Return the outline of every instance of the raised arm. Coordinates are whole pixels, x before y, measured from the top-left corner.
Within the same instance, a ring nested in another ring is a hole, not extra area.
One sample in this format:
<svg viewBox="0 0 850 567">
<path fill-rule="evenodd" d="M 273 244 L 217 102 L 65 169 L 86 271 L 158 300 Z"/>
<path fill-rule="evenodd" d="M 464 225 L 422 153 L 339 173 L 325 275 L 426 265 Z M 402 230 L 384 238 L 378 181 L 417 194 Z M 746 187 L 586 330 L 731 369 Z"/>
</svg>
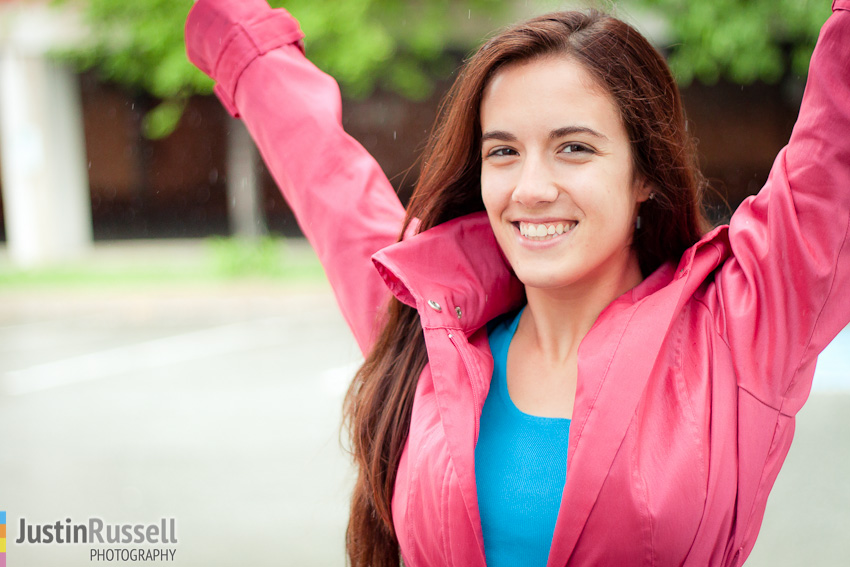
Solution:
<svg viewBox="0 0 850 567">
<path fill-rule="evenodd" d="M 759 194 L 745 201 L 731 218 L 729 237 L 733 255 L 717 276 L 718 299 L 723 303 L 725 333 L 733 353 L 740 385 L 767 405 L 793 416 L 808 396 L 817 355 L 850 320 L 850 128 L 850 0 L 834 0 L 832 17 L 823 26 L 812 60 L 799 116 L 788 145 L 779 153 L 766 184 Z"/>
<path fill-rule="evenodd" d="M 337 83 L 304 58 L 301 41 L 303 35 L 296 20 L 283 9 L 271 10 L 264 0 L 199 0 L 189 14 L 185 30 L 187 53 L 192 62 L 216 81 L 215 93 L 233 116 L 241 117 L 255 141 L 264 160 L 325 269 L 344 316 L 364 353 L 369 349 L 377 333 L 375 323 L 389 293 L 369 259 L 374 252 L 398 240 L 404 212 L 395 192 L 377 163 L 362 146 L 344 132 L 341 123 L 341 100 Z"/>
</svg>

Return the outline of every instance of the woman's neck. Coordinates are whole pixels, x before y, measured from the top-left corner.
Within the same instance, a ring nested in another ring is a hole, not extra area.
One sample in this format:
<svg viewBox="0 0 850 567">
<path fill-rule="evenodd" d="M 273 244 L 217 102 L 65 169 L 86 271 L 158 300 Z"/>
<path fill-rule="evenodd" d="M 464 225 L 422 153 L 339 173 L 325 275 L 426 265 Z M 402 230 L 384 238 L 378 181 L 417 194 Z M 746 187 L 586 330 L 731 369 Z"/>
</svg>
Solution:
<svg viewBox="0 0 850 567">
<path fill-rule="evenodd" d="M 635 256 L 624 270 L 606 277 L 594 278 L 592 282 L 551 289 L 525 287 L 528 304 L 517 332 L 523 331 L 536 347 L 536 351 L 546 359 L 555 363 L 569 359 L 575 356 L 581 341 L 607 306 L 620 296 L 640 283 L 643 279 Z"/>
</svg>

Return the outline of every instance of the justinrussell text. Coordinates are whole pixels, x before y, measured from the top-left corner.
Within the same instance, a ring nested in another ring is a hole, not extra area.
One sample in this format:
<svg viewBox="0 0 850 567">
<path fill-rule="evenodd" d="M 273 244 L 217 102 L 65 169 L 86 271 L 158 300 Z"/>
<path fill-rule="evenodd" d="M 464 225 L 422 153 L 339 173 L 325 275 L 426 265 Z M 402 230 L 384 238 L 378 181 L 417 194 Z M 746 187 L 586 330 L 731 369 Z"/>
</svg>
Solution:
<svg viewBox="0 0 850 567">
<path fill-rule="evenodd" d="M 73 524 L 70 518 L 66 518 L 64 522 L 57 520 L 54 524 L 28 525 L 25 518 L 21 518 L 19 536 L 15 543 L 46 544 L 88 543 L 127 544 L 177 544 L 174 518 L 167 519 L 162 518 L 159 524 L 105 524 L 100 518 L 89 518 L 88 522 Z"/>
</svg>

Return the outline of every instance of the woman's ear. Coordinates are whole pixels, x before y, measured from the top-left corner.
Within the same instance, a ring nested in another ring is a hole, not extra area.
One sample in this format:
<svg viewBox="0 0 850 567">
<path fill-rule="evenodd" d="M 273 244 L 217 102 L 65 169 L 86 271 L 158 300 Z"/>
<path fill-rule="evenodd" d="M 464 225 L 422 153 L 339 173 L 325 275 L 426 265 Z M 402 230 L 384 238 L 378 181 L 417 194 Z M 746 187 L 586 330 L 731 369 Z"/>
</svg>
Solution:
<svg viewBox="0 0 850 567">
<path fill-rule="evenodd" d="M 655 197 L 655 193 L 653 185 L 644 177 L 640 175 L 635 177 L 634 188 L 636 196 L 636 200 L 638 204 L 642 203 Z"/>
</svg>

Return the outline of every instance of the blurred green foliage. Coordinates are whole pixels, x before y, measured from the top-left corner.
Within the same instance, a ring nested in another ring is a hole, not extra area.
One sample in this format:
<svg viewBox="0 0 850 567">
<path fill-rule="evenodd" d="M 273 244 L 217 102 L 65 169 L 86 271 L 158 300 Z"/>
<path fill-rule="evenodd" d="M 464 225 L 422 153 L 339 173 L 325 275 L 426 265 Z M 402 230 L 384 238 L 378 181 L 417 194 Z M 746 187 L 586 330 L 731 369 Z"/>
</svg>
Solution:
<svg viewBox="0 0 850 567">
<path fill-rule="evenodd" d="M 89 288 L 161 285 L 170 286 L 182 284 L 190 285 L 245 281 L 270 281 L 282 284 L 326 285 L 327 279 L 314 251 L 305 243 L 288 241 L 280 237 L 267 237 L 252 241 L 234 237 L 208 237 L 196 248 L 169 250 L 169 245 L 159 244 L 154 251 L 128 247 L 123 255 L 93 254 L 68 263 L 39 268 L 19 268 L 7 262 L 0 262 L 0 291 L 18 289 L 23 290 L 77 287 Z"/>
<path fill-rule="evenodd" d="M 671 49 L 669 62 L 680 83 L 686 85 L 696 79 L 704 83 L 712 84 L 722 78 L 738 84 L 748 84 L 758 80 L 775 84 L 788 73 L 805 77 L 819 30 L 831 12 L 831 2 L 827 0 L 633 0 L 634 4 L 657 10 L 667 18 L 677 42 Z"/>
<path fill-rule="evenodd" d="M 447 46 L 464 53 L 481 39 L 474 33 L 457 33 L 469 18 L 501 21 L 513 3 L 493 0 L 270 0 L 274 7 L 283 5 L 299 20 L 306 35 L 306 49 L 311 60 L 338 80 L 346 97 L 363 98 L 379 87 L 415 100 L 430 96 L 436 79 L 450 74 L 454 62 L 445 50 Z M 775 82 L 788 73 L 804 76 L 820 26 L 830 13 L 829 0 L 621 0 L 625 4 L 652 9 L 666 18 L 677 41 L 670 51 L 670 65 L 683 85 L 695 79 L 711 84 L 721 78 L 744 84 L 759 80 Z M 183 26 L 193 0 L 53 0 L 80 3 L 91 30 L 90 42 L 68 54 L 83 69 L 95 68 L 104 79 L 145 91 L 164 101 L 147 114 L 143 123 L 144 134 L 152 138 L 164 137 L 173 130 L 190 95 L 211 93 L 213 82 L 190 64 L 184 55 Z"/>
<path fill-rule="evenodd" d="M 377 87 L 397 92 L 409 99 L 420 100 L 430 95 L 436 78 L 448 76 L 456 62 L 447 53 L 447 48 L 455 48 L 465 52 L 480 41 L 478 37 L 460 37 L 456 32 L 458 18 L 471 19 L 472 14 L 492 16 L 504 12 L 509 3 L 495 0 L 270 0 L 271 6 L 283 6 L 298 19 L 306 35 L 305 46 L 311 60 L 339 81 L 346 96 L 357 98 L 366 97 Z"/>
<path fill-rule="evenodd" d="M 187 60 L 183 43 L 183 23 L 192 5 L 193 0 L 76 0 L 75 3 L 82 6 L 84 17 L 90 28 L 89 41 L 62 55 L 74 61 L 81 70 L 95 68 L 103 79 L 133 88 L 140 89 L 164 101 L 145 116 L 142 130 L 149 138 L 161 138 L 173 131 L 188 97 L 193 94 L 204 94 L 212 92 L 213 82 L 199 71 Z M 75 0 L 53 0 L 58 4 L 70 3 Z"/>
<path fill-rule="evenodd" d="M 285 240 L 281 238 L 267 237 L 254 240 L 231 237 L 212 237 L 207 240 L 207 246 L 212 255 L 214 265 L 216 272 L 224 276 L 231 277 L 250 275 L 256 275 L 278 277 L 286 273 L 286 266 L 285 259 L 286 255 Z"/>
<path fill-rule="evenodd" d="M 311 60 L 338 80 L 345 96 L 357 98 L 366 96 L 378 87 L 397 92 L 410 99 L 419 100 L 431 94 L 436 77 L 447 76 L 453 63 L 444 48 L 455 39 L 453 17 L 484 13 L 490 16 L 505 9 L 506 3 L 494 0 L 271 0 L 272 7 L 285 6 L 299 21 L 306 35 L 306 49 Z M 143 127 L 147 137 L 156 138 L 167 136 L 176 125 L 188 96 L 212 93 L 213 82 L 191 65 L 184 54 L 183 27 L 193 0 L 78 0 L 91 30 L 90 42 L 67 54 L 82 69 L 96 69 L 105 80 L 141 89 L 164 101 L 145 116 Z M 468 44 L 453 46 L 463 51 L 469 49 L 479 38 L 469 37 Z M 72 0 L 53 0 L 60 3 Z"/>
</svg>

